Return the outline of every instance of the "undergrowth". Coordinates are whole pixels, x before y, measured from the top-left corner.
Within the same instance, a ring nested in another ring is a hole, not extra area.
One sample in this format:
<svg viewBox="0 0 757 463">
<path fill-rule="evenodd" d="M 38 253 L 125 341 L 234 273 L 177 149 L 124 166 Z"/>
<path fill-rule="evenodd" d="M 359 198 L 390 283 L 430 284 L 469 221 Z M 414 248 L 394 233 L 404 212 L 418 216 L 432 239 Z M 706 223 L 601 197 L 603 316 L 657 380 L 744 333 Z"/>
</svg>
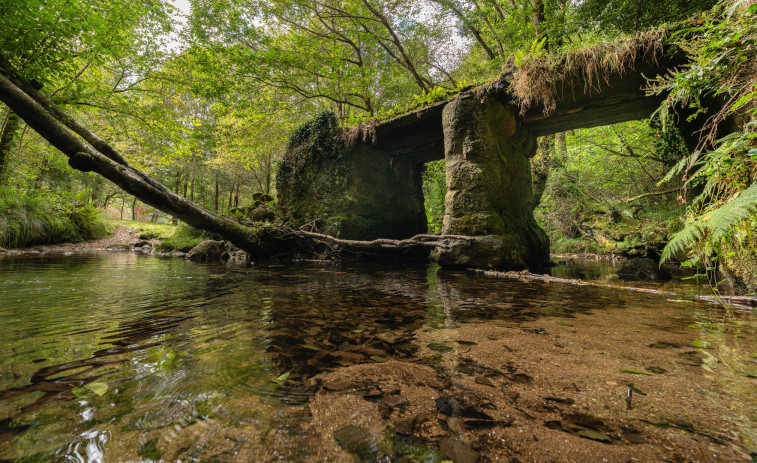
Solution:
<svg viewBox="0 0 757 463">
<path fill-rule="evenodd" d="M 134 231 L 140 240 L 160 239 L 164 240 L 170 238 L 174 233 L 177 227 L 168 223 L 159 223 L 142 221 L 111 219 L 108 220 L 110 228 L 120 226 L 128 228 Z"/>
<path fill-rule="evenodd" d="M 162 241 L 156 245 L 156 250 L 166 252 L 176 251 L 183 252 L 187 252 L 197 245 L 201 242 L 210 238 L 205 232 L 185 224 L 180 224 L 176 229 L 171 237 Z"/>
<path fill-rule="evenodd" d="M 11 248 L 19 248 L 33 245 L 52 244 L 64 242 L 79 242 L 103 237 L 107 235 L 107 230 L 97 210 L 90 204 L 78 204 L 73 198 L 55 195 L 49 192 L 41 192 L 35 191 L 25 194 L 13 189 L 5 187 L 0 189 L 0 247 Z"/>
</svg>

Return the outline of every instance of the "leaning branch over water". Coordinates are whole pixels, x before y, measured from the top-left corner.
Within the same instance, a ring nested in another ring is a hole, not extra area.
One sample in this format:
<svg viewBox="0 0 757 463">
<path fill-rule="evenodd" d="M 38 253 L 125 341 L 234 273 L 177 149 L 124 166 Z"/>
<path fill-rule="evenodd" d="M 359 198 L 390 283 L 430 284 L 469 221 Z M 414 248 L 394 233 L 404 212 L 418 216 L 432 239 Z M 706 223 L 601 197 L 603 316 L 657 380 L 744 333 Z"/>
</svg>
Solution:
<svg viewBox="0 0 757 463">
<path fill-rule="evenodd" d="M 346 240 L 323 234 L 274 226 L 244 226 L 229 218 L 211 212 L 180 196 L 127 163 L 121 154 L 115 149 L 82 126 L 11 69 L 6 61 L 0 57 L 0 100 L 52 145 L 69 158 L 69 166 L 84 172 L 95 172 L 111 181 L 128 193 L 148 204 L 177 218 L 190 225 L 219 235 L 233 244 L 251 254 L 253 258 L 268 257 L 296 252 L 312 253 L 320 257 L 340 257 L 343 252 L 360 252 L 400 250 L 405 253 L 408 249 L 447 248 L 450 240 L 470 240 L 470 237 L 453 235 L 419 235 L 403 240 L 381 239 L 370 241 Z"/>
</svg>

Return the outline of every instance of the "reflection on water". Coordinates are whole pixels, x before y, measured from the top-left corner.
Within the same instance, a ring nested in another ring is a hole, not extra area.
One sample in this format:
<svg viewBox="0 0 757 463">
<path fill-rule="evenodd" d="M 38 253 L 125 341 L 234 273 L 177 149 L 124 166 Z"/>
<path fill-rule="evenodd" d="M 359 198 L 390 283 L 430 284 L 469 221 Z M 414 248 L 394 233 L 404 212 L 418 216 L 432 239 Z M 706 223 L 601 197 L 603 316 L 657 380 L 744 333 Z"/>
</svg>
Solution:
<svg viewBox="0 0 757 463">
<path fill-rule="evenodd" d="M 219 265 L 196 265 L 176 259 L 166 260 L 128 254 L 0 259 L 0 460 L 37 461 L 234 461 L 244 455 L 247 461 L 314 461 L 323 459 L 323 437 L 313 425 L 316 406 L 308 405 L 323 386 L 322 374 L 359 365 L 420 365 L 445 374 L 485 375 L 479 382 L 531 380 L 509 362 L 499 370 L 465 357 L 451 369 L 448 359 L 462 348 L 470 349 L 478 343 L 435 333 L 451 333 L 469 326 L 516 327 L 530 336 L 543 336 L 544 329 L 527 324 L 555 318 L 568 328 L 577 315 L 599 317 L 639 308 L 677 310 L 681 318 L 670 330 L 679 332 L 712 309 L 704 305 L 671 309 L 664 298 L 642 294 L 622 294 L 608 289 L 549 284 L 508 282 L 466 272 L 443 271 L 432 265 L 401 268 L 366 264 L 358 266 L 327 264 L 243 268 Z M 361 461 L 391 461 L 399 455 L 407 461 L 438 461 L 448 457 L 434 447 L 445 449 L 443 439 L 406 433 L 395 434 L 390 445 L 369 432 L 367 425 L 339 428 L 331 443 Z M 361 383 L 361 394 L 375 402 L 387 401 L 386 385 Z M 100 396 L 86 385 L 105 383 L 108 389 Z M 390 414 L 400 403 L 387 405 Z M 739 335 L 752 328 L 746 323 Z"/>
</svg>

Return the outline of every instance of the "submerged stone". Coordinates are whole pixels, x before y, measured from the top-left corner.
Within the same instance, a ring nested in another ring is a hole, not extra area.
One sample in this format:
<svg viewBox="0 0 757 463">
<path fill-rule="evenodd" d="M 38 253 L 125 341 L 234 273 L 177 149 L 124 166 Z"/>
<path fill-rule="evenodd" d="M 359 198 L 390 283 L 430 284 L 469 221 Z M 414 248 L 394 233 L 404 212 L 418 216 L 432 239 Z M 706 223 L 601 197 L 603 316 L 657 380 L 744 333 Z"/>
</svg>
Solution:
<svg viewBox="0 0 757 463">
<path fill-rule="evenodd" d="M 665 268 L 661 268 L 657 262 L 651 259 L 645 258 L 634 258 L 625 262 L 618 272 L 618 277 L 623 280 L 634 281 L 667 281 L 672 278 Z"/>
<path fill-rule="evenodd" d="M 342 449 L 351 454 L 360 462 L 391 462 L 390 458 L 391 450 L 386 442 L 380 441 L 368 430 L 362 427 L 354 425 L 347 425 L 334 431 L 333 436 L 336 441 Z"/>
</svg>

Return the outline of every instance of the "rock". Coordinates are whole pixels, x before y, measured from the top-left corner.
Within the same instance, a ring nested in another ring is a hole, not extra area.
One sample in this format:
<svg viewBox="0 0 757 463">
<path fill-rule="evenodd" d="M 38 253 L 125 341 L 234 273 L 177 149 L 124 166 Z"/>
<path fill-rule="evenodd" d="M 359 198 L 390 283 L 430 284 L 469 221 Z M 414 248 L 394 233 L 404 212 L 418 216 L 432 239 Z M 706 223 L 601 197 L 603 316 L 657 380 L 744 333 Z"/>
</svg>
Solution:
<svg viewBox="0 0 757 463">
<path fill-rule="evenodd" d="M 618 272 L 618 277 L 623 280 L 630 281 L 667 281 L 671 279 L 670 275 L 665 269 L 660 267 L 654 260 L 646 258 L 632 258 L 625 262 Z"/>
<path fill-rule="evenodd" d="M 383 441 L 381 441 L 368 430 L 359 426 L 353 425 L 346 425 L 334 431 L 333 435 L 336 442 L 347 452 L 353 455 L 358 461 L 365 462 L 378 462 L 391 461 L 391 448 Z"/>
<path fill-rule="evenodd" d="M 106 250 L 112 252 L 121 252 L 130 251 L 132 247 L 130 244 L 126 243 L 115 243 L 117 244 L 112 244 L 106 247 Z"/>
<path fill-rule="evenodd" d="M 132 245 L 136 248 L 140 248 L 146 246 L 151 247 L 151 245 L 149 241 L 145 240 L 141 240 Z"/>
<path fill-rule="evenodd" d="M 435 402 L 437 410 L 444 415 L 452 417 L 456 417 L 460 415 L 461 405 L 458 399 L 454 397 L 450 396 L 444 396 L 437 398 Z"/>
<path fill-rule="evenodd" d="M 740 295 L 748 294 L 757 291 L 757 234 L 753 228 L 748 233 L 743 230 L 734 231 L 732 238 L 728 240 L 724 244 L 719 263 L 719 270 L 724 278 L 727 288 L 735 294 Z"/>
<path fill-rule="evenodd" d="M 258 202 L 271 202 L 275 199 L 271 195 L 260 192 L 255 192 L 252 196 L 253 201 Z"/>
<path fill-rule="evenodd" d="M 174 251 L 170 252 L 170 254 L 171 257 L 177 257 L 182 258 L 187 256 L 187 254 L 186 252 L 178 251 Z"/>
<path fill-rule="evenodd" d="M 251 210 L 248 216 L 252 221 L 257 222 L 272 222 L 276 219 L 276 215 L 274 210 L 267 203 L 263 203 Z"/>
<path fill-rule="evenodd" d="M 220 260 L 226 260 L 229 256 L 226 247 L 225 242 L 222 241 L 206 240 L 200 243 L 189 251 L 186 255 L 186 259 L 193 261 L 206 262 Z"/>
<path fill-rule="evenodd" d="M 456 463 L 476 463 L 481 455 L 468 444 L 455 437 L 447 437 L 439 440 L 439 450 Z"/>
<path fill-rule="evenodd" d="M 493 268 L 522 269 L 526 267 L 526 261 L 524 257 L 529 253 L 521 241 L 511 235 L 488 235 L 486 236 L 475 236 L 473 241 L 451 240 L 448 249 L 437 249 L 432 252 L 432 258 L 438 262 L 441 266 L 451 268 Z"/>
</svg>

